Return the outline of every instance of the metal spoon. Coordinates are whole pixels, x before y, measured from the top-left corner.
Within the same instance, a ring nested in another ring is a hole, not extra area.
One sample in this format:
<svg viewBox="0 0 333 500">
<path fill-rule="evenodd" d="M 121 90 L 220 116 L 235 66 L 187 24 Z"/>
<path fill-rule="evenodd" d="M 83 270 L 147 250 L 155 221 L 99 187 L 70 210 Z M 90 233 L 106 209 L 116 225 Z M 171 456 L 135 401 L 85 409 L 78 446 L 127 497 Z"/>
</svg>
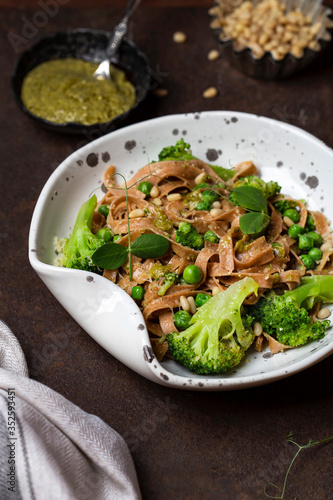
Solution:
<svg viewBox="0 0 333 500">
<path fill-rule="evenodd" d="M 130 16 L 134 11 L 140 2 L 140 0 L 129 0 L 126 7 L 125 15 L 121 21 L 117 24 L 109 41 L 106 50 L 106 59 L 101 62 L 96 70 L 93 75 L 95 77 L 99 79 L 107 79 L 112 80 L 110 72 L 110 61 L 115 55 L 119 47 L 124 36 L 127 32 L 128 25 L 128 21 Z"/>
</svg>

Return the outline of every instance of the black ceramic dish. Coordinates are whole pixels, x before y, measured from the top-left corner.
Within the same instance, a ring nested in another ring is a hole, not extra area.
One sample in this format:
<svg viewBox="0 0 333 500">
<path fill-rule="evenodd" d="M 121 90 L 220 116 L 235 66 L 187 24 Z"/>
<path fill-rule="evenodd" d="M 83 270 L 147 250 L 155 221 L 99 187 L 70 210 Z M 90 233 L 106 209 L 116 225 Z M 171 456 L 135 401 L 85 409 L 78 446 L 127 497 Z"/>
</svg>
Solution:
<svg viewBox="0 0 333 500">
<path fill-rule="evenodd" d="M 291 54 L 287 54 L 283 60 L 277 60 L 272 56 L 270 52 L 266 52 L 261 59 L 254 59 L 251 48 L 246 48 L 240 51 L 235 50 L 232 41 L 219 41 L 224 49 L 224 53 L 233 66 L 243 73 L 253 78 L 268 80 L 275 79 L 281 79 L 286 78 L 298 73 L 310 65 L 315 58 L 317 57 L 318 53 L 308 48 L 305 49 L 303 58 L 297 58 Z M 322 49 L 328 45 L 324 42 L 321 43 Z"/>
<path fill-rule="evenodd" d="M 87 134 L 98 131 L 103 134 L 114 130 L 120 123 L 124 123 L 133 110 L 144 100 L 149 89 L 151 80 L 149 63 L 147 58 L 130 39 L 124 38 L 119 48 L 115 63 L 125 71 L 127 77 L 136 88 L 136 101 L 134 106 L 128 111 L 107 122 L 90 125 L 84 125 L 77 123 L 56 124 L 35 115 L 28 111 L 23 104 L 20 96 L 23 79 L 34 67 L 48 60 L 70 57 L 77 58 L 92 62 L 101 62 L 105 57 L 105 51 L 111 32 L 89 29 L 78 29 L 67 32 L 59 32 L 42 38 L 20 56 L 16 64 L 12 80 L 12 89 L 17 103 L 21 110 L 31 118 L 48 129 L 59 132 L 74 134 Z"/>
</svg>

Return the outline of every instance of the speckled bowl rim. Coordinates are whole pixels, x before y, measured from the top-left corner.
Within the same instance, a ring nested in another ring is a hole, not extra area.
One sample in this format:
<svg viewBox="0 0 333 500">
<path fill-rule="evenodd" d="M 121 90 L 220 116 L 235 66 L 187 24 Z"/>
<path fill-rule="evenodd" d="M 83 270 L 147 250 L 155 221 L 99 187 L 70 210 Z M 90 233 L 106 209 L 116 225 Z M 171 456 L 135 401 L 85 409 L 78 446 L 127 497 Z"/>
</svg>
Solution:
<svg viewBox="0 0 333 500">
<path fill-rule="evenodd" d="M 78 186 L 79 198 L 75 198 L 74 214 L 81 202 L 96 184 L 105 167 L 102 161 L 99 167 L 99 174 L 95 173 L 89 164 L 92 155 L 102 155 L 102 151 L 111 149 L 118 158 L 126 158 L 127 168 L 135 168 L 135 157 L 141 166 L 145 157 L 141 148 L 149 144 L 157 151 L 149 151 L 154 157 L 161 146 L 174 143 L 181 132 L 192 145 L 194 152 L 200 147 L 202 156 L 205 147 L 209 153 L 219 154 L 217 150 L 207 149 L 212 144 L 223 144 L 223 137 L 235 137 L 233 145 L 225 144 L 225 154 L 241 145 L 243 140 L 236 127 L 244 126 L 249 136 L 246 140 L 251 141 L 254 130 L 256 143 L 249 142 L 248 149 L 254 156 L 263 157 L 263 150 L 270 159 L 270 164 L 274 157 L 270 141 L 277 141 L 276 149 L 282 159 L 290 157 L 290 166 L 285 165 L 286 173 L 294 175 L 294 155 L 305 163 L 310 172 L 320 167 L 324 176 L 332 176 L 332 171 L 326 172 L 322 163 L 323 157 L 329 164 L 328 170 L 333 164 L 333 150 L 312 135 L 297 127 L 269 118 L 239 112 L 225 111 L 207 112 L 165 116 L 126 127 L 102 137 L 88 144 L 68 157 L 53 173 L 45 185 L 37 202 L 31 224 L 29 238 L 29 258 L 31 264 L 47 285 L 47 280 L 56 277 L 61 294 L 64 288 L 63 284 L 74 275 L 86 283 L 86 272 L 54 267 L 40 258 L 39 252 L 43 252 L 43 241 L 38 241 L 41 224 L 50 211 L 51 204 L 58 198 L 57 204 L 63 203 L 55 191 L 61 180 L 65 191 L 71 174 L 85 175 L 85 190 Z M 191 374 L 172 360 L 158 362 L 152 353 L 147 330 L 143 328 L 141 312 L 128 295 L 129 316 L 136 313 L 138 326 L 134 332 L 138 347 L 133 351 L 131 360 L 124 358 L 122 345 L 110 348 L 106 340 L 101 342 L 85 325 L 80 325 L 111 354 L 138 373 L 156 383 L 170 387 L 189 390 L 222 391 L 248 388 L 273 382 L 288 377 L 314 365 L 333 353 L 333 331 L 327 335 L 327 343 L 323 344 L 324 339 L 298 349 L 295 360 L 275 368 L 275 357 L 272 371 L 243 375 L 202 376 Z M 316 197 L 312 193 L 317 187 L 316 177 L 300 174 L 302 186 L 307 190 L 307 197 L 311 204 Z M 100 276 L 96 276 L 95 282 L 96 286 L 108 286 L 111 291 L 120 288 Z M 275 171 L 275 176 L 281 177 L 282 173 L 280 160 L 275 165 L 269 165 L 269 172 Z M 333 220 L 333 200 L 326 199 L 330 213 L 329 218 Z M 279 355 L 290 361 L 290 351 Z M 284 147 L 285 153 L 281 153 L 280 139 L 286 142 Z M 266 136 L 267 150 L 262 148 Z M 325 180 L 320 184 L 328 190 Z M 67 235 L 72 221 L 68 220 Z M 215 163 L 227 164 L 228 156 L 224 161 Z M 120 149 L 125 142 L 123 154 Z M 58 296 L 54 294 L 59 301 L 65 306 Z"/>
<path fill-rule="evenodd" d="M 44 36 L 40 38 L 30 47 L 20 54 L 15 64 L 13 74 L 11 80 L 11 90 L 18 107 L 30 118 L 44 127 L 50 130 L 62 133 L 73 134 L 88 134 L 97 130 L 96 128 L 105 133 L 108 133 L 117 127 L 119 123 L 127 119 L 130 114 L 144 101 L 147 95 L 151 80 L 151 76 L 148 71 L 145 78 L 145 86 L 141 87 L 140 95 L 136 95 L 136 102 L 130 109 L 123 113 L 106 122 L 99 122 L 89 125 L 85 125 L 75 122 L 69 122 L 62 124 L 58 124 L 38 116 L 28 110 L 23 103 L 20 96 L 16 91 L 15 86 L 18 70 L 24 58 L 32 54 L 41 43 L 52 40 L 59 36 L 72 34 L 83 34 L 87 33 L 99 35 L 104 35 L 109 38 L 112 32 L 108 31 L 89 28 L 77 28 L 64 31 L 58 31 Z M 147 57 L 130 38 L 124 37 L 123 42 L 133 49 L 137 53 L 138 59 L 142 60 L 147 68 L 151 67 Z"/>
</svg>

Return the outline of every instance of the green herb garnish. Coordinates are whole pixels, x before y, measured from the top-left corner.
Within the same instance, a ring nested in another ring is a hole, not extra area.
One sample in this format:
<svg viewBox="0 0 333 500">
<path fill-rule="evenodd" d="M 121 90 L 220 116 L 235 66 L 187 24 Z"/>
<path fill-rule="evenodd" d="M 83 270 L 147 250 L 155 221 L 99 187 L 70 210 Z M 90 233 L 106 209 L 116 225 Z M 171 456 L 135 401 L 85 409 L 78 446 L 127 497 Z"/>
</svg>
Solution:
<svg viewBox="0 0 333 500">
<path fill-rule="evenodd" d="M 94 264 L 101 268 L 111 270 L 117 269 L 124 264 L 127 258 L 131 254 L 143 259 L 152 258 L 159 258 L 165 254 L 169 247 L 169 241 L 163 236 L 155 234 L 145 234 L 138 237 L 128 248 L 116 243 L 107 243 L 96 250 L 92 256 Z"/>
<path fill-rule="evenodd" d="M 108 243 L 99 248 L 99 249 L 104 251 L 99 252 L 95 251 L 92 257 L 94 264 L 101 268 L 109 270 L 113 270 L 118 268 L 123 265 L 127 258 L 129 252 L 128 248 L 116 243 Z"/>
<path fill-rule="evenodd" d="M 133 243 L 131 247 L 132 253 L 137 257 L 145 259 L 150 258 L 152 259 L 161 257 L 165 254 L 169 247 L 169 241 L 164 237 L 160 235 L 148 233 L 138 237 Z"/>
<path fill-rule="evenodd" d="M 259 212 L 263 211 L 267 209 L 267 202 L 262 192 L 258 189 L 254 187 L 250 186 L 240 186 L 232 189 L 230 197 L 234 203 L 246 209 Z"/>
<path fill-rule="evenodd" d="M 270 221 L 270 217 L 264 213 L 260 212 L 248 212 L 240 217 L 239 222 L 240 228 L 243 234 L 256 234 L 260 233 L 263 229 L 267 227 Z"/>
<path fill-rule="evenodd" d="M 267 484 L 264 490 L 265 495 L 269 498 L 276 500 L 285 500 L 285 493 L 288 476 L 290 472 L 291 468 L 302 449 L 310 448 L 316 445 L 324 443 L 333 440 L 333 436 L 319 441 L 313 441 L 311 438 L 308 443 L 302 446 L 297 443 L 293 440 L 293 432 L 290 432 L 286 438 L 287 442 L 294 444 L 298 449 L 293 458 L 287 470 L 284 480 L 282 491 L 280 491 L 280 488 L 276 485 L 272 483 Z M 270 486 L 274 488 L 278 491 L 279 496 L 272 496 L 268 494 L 266 490 Z"/>
<path fill-rule="evenodd" d="M 102 246 L 92 254 L 92 260 L 94 264 L 103 269 L 114 270 L 122 266 L 128 257 L 129 263 L 129 275 L 131 281 L 132 279 L 132 261 L 131 256 L 132 254 L 140 258 L 158 258 L 164 255 L 167 251 L 169 247 L 169 243 L 168 239 L 160 235 L 150 233 L 139 236 L 132 244 L 129 218 L 128 189 L 126 180 L 122 174 L 118 173 L 114 175 L 120 175 L 124 180 L 126 196 L 126 209 L 128 232 L 128 243 L 127 248 L 121 245 L 113 242 L 107 243 Z"/>
<path fill-rule="evenodd" d="M 255 187 L 242 185 L 244 186 L 237 187 L 232 190 L 229 197 L 229 201 L 247 210 L 248 212 L 240 217 L 239 221 L 241 230 L 243 234 L 256 234 L 260 233 L 266 229 L 270 221 L 270 217 L 267 213 L 267 203 L 266 199 L 261 191 Z"/>
</svg>

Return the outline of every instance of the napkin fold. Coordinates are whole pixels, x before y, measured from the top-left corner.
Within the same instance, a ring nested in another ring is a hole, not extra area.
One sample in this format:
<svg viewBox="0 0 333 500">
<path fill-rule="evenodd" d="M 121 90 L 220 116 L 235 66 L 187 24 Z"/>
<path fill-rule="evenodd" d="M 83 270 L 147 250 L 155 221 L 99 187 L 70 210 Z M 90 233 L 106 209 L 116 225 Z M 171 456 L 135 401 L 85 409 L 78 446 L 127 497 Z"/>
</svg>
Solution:
<svg viewBox="0 0 333 500">
<path fill-rule="evenodd" d="M 85 412 L 62 396 L 46 386 L 28 378 L 28 371 L 25 358 L 18 341 L 6 324 L 0 321 L 0 500 L 113 500 L 140 499 L 141 495 L 133 462 L 126 443 L 120 435 L 96 416 Z"/>
</svg>

